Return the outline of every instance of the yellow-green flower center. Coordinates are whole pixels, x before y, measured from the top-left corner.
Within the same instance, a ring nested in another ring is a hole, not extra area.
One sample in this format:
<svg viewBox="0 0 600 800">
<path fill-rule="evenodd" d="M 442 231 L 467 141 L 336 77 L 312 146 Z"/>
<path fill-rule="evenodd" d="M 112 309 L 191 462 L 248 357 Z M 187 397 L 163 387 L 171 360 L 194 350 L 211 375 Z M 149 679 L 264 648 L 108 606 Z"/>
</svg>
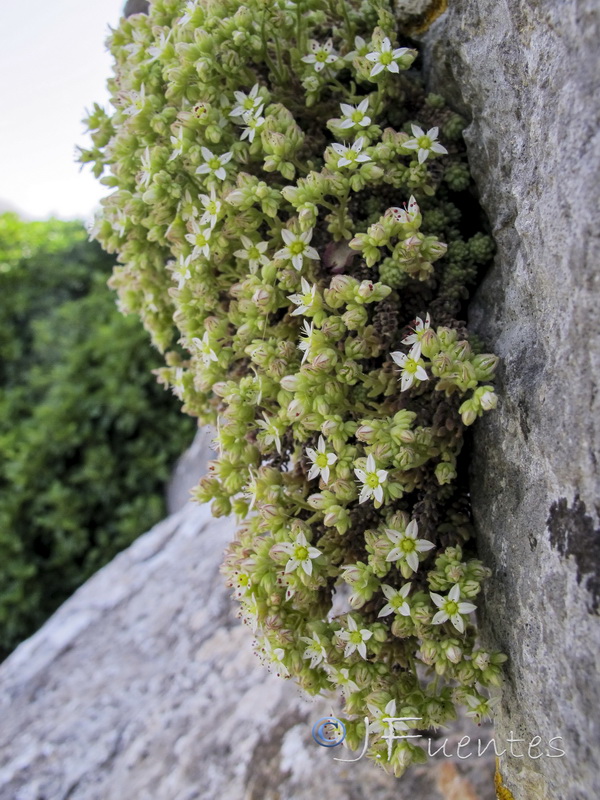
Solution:
<svg viewBox="0 0 600 800">
<path fill-rule="evenodd" d="M 403 369 L 407 372 L 412 374 L 416 374 L 419 364 L 413 359 L 408 358 L 405 363 Z"/>
<path fill-rule="evenodd" d="M 414 539 L 406 538 L 401 541 L 400 547 L 404 553 L 408 553 L 412 552 L 416 549 L 416 545 Z"/>
<path fill-rule="evenodd" d="M 359 631 L 353 631 L 351 633 L 349 641 L 354 644 L 358 645 L 359 644 L 363 641 L 361 632 Z"/>
<path fill-rule="evenodd" d="M 370 488 L 374 488 L 378 487 L 380 483 L 378 475 L 375 473 L 368 473 L 366 477 L 366 485 L 370 487 Z"/>
<path fill-rule="evenodd" d="M 220 159 L 217 157 L 213 157 L 208 161 L 208 165 L 211 169 L 215 170 L 219 168 L 221 166 Z"/>
<path fill-rule="evenodd" d="M 427 136 L 426 135 L 422 136 L 417 139 L 417 143 L 421 149 L 428 149 L 431 147 L 432 143 L 431 139 Z"/>
<path fill-rule="evenodd" d="M 385 65 L 389 65 L 392 61 L 393 60 L 393 56 L 391 52 L 382 52 L 380 58 L 380 62 Z"/>
<path fill-rule="evenodd" d="M 458 604 L 453 601 L 448 601 L 445 603 L 444 610 L 450 617 L 458 613 Z"/>
<path fill-rule="evenodd" d="M 301 295 L 301 305 L 307 306 L 311 305 L 313 297 L 312 293 L 309 293 Z"/>
<path fill-rule="evenodd" d="M 299 561 L 303 561 L 307 559 L 309 554 L 308 553 L 308 549 L 301 545 L 295 548 L 295 559 Z"/>
<path fill-rule="evenodd" d="M 248 249 L 248 255 L 249 259 L 254 260 L 256 260 L 260 258 L 260 253 L 257 247 L 253 246 Z"/>
<path fill-rule="evenodd" d="M 361 122 L 364 117 L 365 116 L 363 112 L 358 110 L 356 110 L 352 113 L 351 118 L 353 122 L 357 123 Z"/>
<path fill-rule="evenodd" d="M 299 255 L 303 253 L 305 248 L 305 243 L 298 240 L 293 242 L 293 243 L 289 245 L 289 250 L 292 255 Z"/>
<path fill-rule="evenodd" d="M 327 467 L 328 463 L 328 461 L 327 454 L 323 453 L 319 453 L 316 458 L 315 463 L 320 469 Z"/>
<path fill-rule="evenodd" d="M 322 50 L 317 53 L 316 54 L 316 61 L 321 63 L 325 63 L 329 54 L 326 51 Z"/>
</svg>

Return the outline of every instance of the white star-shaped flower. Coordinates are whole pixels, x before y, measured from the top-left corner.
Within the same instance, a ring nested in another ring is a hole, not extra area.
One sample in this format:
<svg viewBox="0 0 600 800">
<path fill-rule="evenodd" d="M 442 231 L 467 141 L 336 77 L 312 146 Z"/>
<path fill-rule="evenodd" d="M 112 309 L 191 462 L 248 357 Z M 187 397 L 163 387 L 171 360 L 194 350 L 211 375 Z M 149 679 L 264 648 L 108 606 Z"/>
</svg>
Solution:
<svg viewBox="0 0 600 800">
<path fill-rule="evenodd" d="M 346 642 L 344 653 L 344 657 L 347 658 L 354 653 L 356 650 L 363 659 L 367 659 L 367 653 L 366 642 L 373 636 L 372 632 L 367 629 L 359 629 L 355 621 L 352 616 L 348 616 L 347 620 L 348 630 L 346 631 L 337 632 L 338 638 Z"/>
<path fill-rule="evenodd" d="M 419 317 L 416 318 L 416 326 L 412 329 L 413 333 L 401 340 L 403 345 L 410 345 L 420 341 L 425 333 L 425 332 L 430 329 L 431 320 L 428 312 L 424 321 Z"/>
<path fill-rule="evenodd" d="M 177 129 L 177 135 L 170 135 L 170 141 L 174 148 L 172 153 L 168 160 L 171 161 L 173 160 L 182 154 L 184 143 L 184 128 L 181 124 Z"/>
<path fill-rule="evenodd" d="M 257 500 L 257 496 L 259 488 L 258 485 L 258 476 L 253 471 L 252 467 L 249 467 L 249 471 L 250 479 L 244 487 L 243 497 L 251 502 L 247 511 L 252 511 Z"/>
<path fill-rule="evenodd" d="M 236 570 L 231 576 L 227 585 L 234 589 L 233 596 L 239 600 L 248 595 L 250 591 L 251 581 L 251 573 L 240 570 Z"/>
<path fill-rule="evenodd" d="M 473 718 L 479 722 L 487 718 L 492 719 L 494 709 L 499 703 L 501 699 L 499 695 L 485 699 L 479 695 L 475 696 L 471 695 L 466 695 L 465 700 L 470 710 L 466 712 L 466 716 Z"/>
<path fill-rule="evenodd" d="M 194 219 L 189 223 L 192 230 L 192 232 L 185 235 L 185 239 L 191 244 L 193 245 L 192 259 L 194 259 L 201 255 L 208 259 L 210 252 L 210 247 L 209 242 L 212 230 L 209 228 L 200 228 L 199 224 Z"/>
<path fill-rule="evenodd" d="M 387 554 L 386 561 L 404 561 L 413 572 L 417 572 L 419 565 L 419 553 L 427 552 L 436 546 L 427 540 L 417 539 L 418 531 L 417 521 L 412 520 L 407 526 L 404 532 L 401 532 L 390 529 L 386 529 L 386 534 L 395 547 Z"/>
<path fill-rule="evenodd" d="M 209 223 L 211 228 L 215 226 L 218 220 L 219 215 L 221 211 L 222 205 L 221 201 L 216 198 L 215 188 L 211 188 L 210 196 L 202 193 L 199 197 L 205 210 L 200 219 L 200 223 L 204 225 Z"/>
<path fill-rule="evenodd" d="M 239 615 L 244 623 L 251 627 L 253 632 L 257 632 L 260 610 L 255 594 L 251 594 L 243 597 L 241 604 Z"/>
<path fill-rule="evenodd" d="M 314 231 L 310 229 L 299 234 L 295 234 L 287 228 L 282 228 L 281 235 L 286 246 L 275 253 L 275 258 L 291 260 L 294 267 L 298 271 L 302 269 L 304 258 L 308 258 L 314 260 L 319 260 L 319 255 L 315 248 L 309 245 Z"/>
<path fill-rule="evenodd" d="M 301 58 L 301 60 L 306 63 L 314 65 L 314 69 L 318 72 L 322 71 L 327 64 L 334 63 L 337 59 L 337 54 L 333 49 L 333 44 L 332 39 L 328 39 L 322 46 L 317 40 L 311 40 L 309 45 L 311 53 Z"/>
<path fill-rule="evenodd" d="M 430 591 L 430 595 L 436 606 L 440 609 L 434 616 L 432 620 L 432 624 L 441 624 L 450 620 L 455 628 L 462 634 L 465 629 L 465 622 L 463 617 L 476 610 L 476 606 L 468 602 L 461 602 L 460 595 L 460 588 L 459 584 L 455 584 L 449 592 L 447 598 Z"/>
<path fill-rule="evenodd" d="M 350 678 L 348 668 L 336 668 L 329 665 L 324 665 L 329 678 L 332 682 L 337 684 L 345 695 L 351 694 L 359 691 L 359 688 L 355 681 Z"/>
<path fill-rule="evenodd" d="M 420 212 L 420 209 L 413 195 L 409 198 L 408 208 L 404 203 L 404 208 L 396 207 L 391 207 L 386 211 L 386 215 L 391 214 L 395 219 L 397 221 L 403 224 L 412 223 Z"/>
<path fill-rule="evenodd" d="M 387 471 L 383 470 L 377 468 L 375 460 L 372 454 L 369 454 L 366 461 L 366 466 L 365 470 L 359 469 L 354 470 L 356 476 L 363 485 L 360 492 L 359 503 L 362 503 L 371 497 L 374 497 L 376 502 L 381 504 L 383 500 L 383 490 L 382 485 L 387 479 Z"/>
<path fill-rule="evenodd" d="M 242 117 L 249 112 L 252 113 L 263 106 L 263 100 L 258 94 L 260 86 L 257 82 L 252 88 L 248 94 L 240 91 L 235 91 L 234 94 L 237 104 L 230 113 L 230 116 L 237 117 Z"/>
<path fill-rule="evenodd" d="M 390 39 L 386 37 L 383 40 L 379 48 L 367 54 L 366 59 L 375 64 L 370 73 L 370 77 L 374 77 L 385 70 L 394 73 L 399 73 L 399 65 L 395 62 L 410 50 L 407 48 L 399 48 L 392 50 Z"/>
<path fill-rule="evenodd" d="M 310 668 L 312 669 L 316 668 L 320 663 L 325 661 L 326 657 L 326 650 L 321 641 L 317 633 L 312 633 L 312 638 L 306 637 L 301 637 L 300 640 L 308 645 L 303 654 L 303 659 L 311 659 Z"/>
<path fill-rule="evenodd" d="M 313 343 L 312 341 L 314 333 L 314 323 L 308 323 L 305 319 L 303 326 L 303 334 L 300 342 L 297 347 L 304 352 L 301 364 L 305 361 L 308 356 Z"/>
<path fill-rule="evenodd" d="M 207 330 L 201 340 L 199 337 L 192 337 L 192 342 L 195 346 L 201 355 L 204 363 L 206 366 L 212 362 L 217 362 L 218 358 L 211 346 L 209 338 L 209 333 Z"/>
<path fill-rule="evenodd" d="M 280 549 L 288 554 L 290 557 L 285 566 L 285 573 L 289 573 L 301 567 L 308 576 L 312 575 L 313 566 L 312 561 L 321 555 L 321 551 L 316 548 L 309 545 L 303 532 L 300 532 L 293 543 L 287 543 L 280 545 Z"/>
<path fill-rule="evenodd" d="M 342 123 L 338 126 L 344 129 L 348 129 L 356 127 L 365 127 L 371 124 L 371 118 L 366 114 L 369 104 L 369 98 L 364 98 L 356 107 L 348 104 L 342 103 L 340 105 L 343 116 Z"/>
<path fill-rule="evenodd" d="M 389 354 L 395 363 L 402 368 L 401 379 L 401 391 L 405 391 L 411 387 L 415 380 L 422 381 L 428 380 L 428 376 L 420 361 L 421 353 L 421 344 L 418 342 L 413 345 L 408 355 L 398 351 Z"/>
<path fill-rule="evenodd" d="M 142 186 L 147 187 L 152 176 L 151 157 L 151 153 L 148 145 L 143 152 L 140 161 L 141 161 L 142 169 L 140 173 L 140 182 Z"/>
<path fill-rule="evenodd" d="M 268 248 L 268 244 L 262 241 L 254 243 L 249 237 L 242 235 L 240 238 L 244 249 L 241 249 L 234 252 L 234 256 L 248 261 L 251 273 L 255 273 L 260 265 L 268 264 L 269 260 L 265 253 Z"/>
<path fill-rule="evenodd" d="M 190 254 L 186 257 L 180 256 L 178 260 L 177 265 L 173 270 L 173 275 L 178 278 L 178 289 L 181 289 L 185 284 L 185 282 L 191 278 L 190 264 L 192 259 Z"/>
<path fill-rule="evenodd" d="M 402 146 L 406 148 L 418 151 L 418 160 L 419 164 L 424 163 L 430 153 L 444 154 L 448 153 L 447 149 L 440 144 L 437 140 L 439 130 L 438 127 L 431 128 L 426 133 L 418 126 L 412 124 L 411 128 L 414 138 L 405 141 Z"/>
<path fill-rule="evenodd" d="M 257 420 L 257 425 L 264 429 L 264 441 L 266 445 L 274 443 L 279 454 L 281 454 L 281 442 L 279 428 L 271 418 L 271 420 L 263 413 L 263 420 Z"/>
<path fill-rule="evenodd" d="M 316 283 L 311 287 L 307 280 L 303 276 L 301 279 L 301 286 L 302 292 L 288 296 L 289 300 L 299 307 L 290 314 L 293 316 L 304 314 L 309 311 L 314 301 L 316 292 Z"/>
<path fill-rule="evenodd" d="M 186 25 L 191 19 L 195 11 L 199 4 L 197 0 L 188 0 L 185 7 L 185 12 L 183 16 L 179 20 L 179 24 L 182 26 Z"/>
<path fill-rule="evenodd" d="M 220 180 L 225 180 L 226 175 L 225 165 L 232 159 L 232 152 L 228 152 L 218 155 L 213 154 L 211 150 L 203 146 L 201 149 L 202 156 L 205 162 L 196 168 L 196 174 L 207 174 L 212 175 Z"/>
<path fill-rule="evenodd" d="M 330 146 L 340 157 L 336 165 L 339 167 L 370 161 L 371 157 L 365 153 L 361 152 L 364 145 L 364 137 L 359 137 L 352 145 L 346 146 L 338 143 L 334 143 Z"/>
<path fill-rule="evenodd" d="M 310 447 L 306 449 L 307 454 L 313 463 L 308 475 L 309 481 L 316 477 L 321 476 L 325 484 L 328 483 L 330 475 L 330 468 L 337 460 L 337 455 L 331 452 L 327 452 L 325 440 L 320 434 L 316 451 Z"/>
<path fill-rule="evenodd" d="M 158 39 L 156 44 L 147 48 L 147 52 L 151 57 L 144 63 L 151 63 L 161 57 L 165 51 L 169 41 L 172 32 L 172 28 L 168 32 L 164 30 L 160 32 Z"/>
<path fill-rule="evenodd" d="M 130 105 L 123 109 L 123 113 L 129 116 L 135 116 L 143 110 L 146 101 L 145 86 L 146 85 L 142 84 L 139 92 L 135 91 L 131 91 L 126 97 L 130 100 Z"/>
<path fill-rule="evenodd" d="M 272 666 L 274 666 L 278 677 L 282 675 L 289 676 L 289 671 L 284 662 L 285 654 L 285 650 L 282 648 L 273 648 L 267 641 L 265 648 L 267 656 L 271 662 Z"/>
<path fill-rule="evenodd" d="M 392 733 L 409 730 L 409 728 L 406 722 L 396 717 L 396 702 L 393 698 L 386 705 L 384 709 L 380 708 L 373 703 L 367 703 L 367 707 L 373 718 L 369 722 L 369 731 L 372 733 Z"/>
<path fill-rule="evenodd" d="M 410 606 L 405 600 L 411 588 L 411 583 L 406 583 L 400 590 L 396 590 L 392 587 L 386 584 L 382 584 L 381 588 L 388 602 L 378 613 L 378 617 L 383 617 L 392 614 L 400 614 L 407 617 L 410 616 Z"/>
<path fill-rule="evenodd" d="M 265 118 L 262 114 L 263 106 L 260 106 L 256 112 L 246 112 L 243 116 L 243 121 L 246 126 L 242 132 L 240 139 L 243 140 L 247 138 L 251 144 L 254 140 L 256 133 L 260 131 L 265 122 Z"/>
</svg>

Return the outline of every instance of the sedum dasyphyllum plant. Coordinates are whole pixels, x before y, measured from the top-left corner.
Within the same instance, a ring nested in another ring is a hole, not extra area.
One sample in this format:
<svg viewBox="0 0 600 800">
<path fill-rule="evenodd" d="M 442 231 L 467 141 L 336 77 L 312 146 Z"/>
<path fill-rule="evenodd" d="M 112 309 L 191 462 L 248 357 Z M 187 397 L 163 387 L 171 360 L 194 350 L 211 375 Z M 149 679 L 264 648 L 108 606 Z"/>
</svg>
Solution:
<svg viewBox="0 0 600 800">
<path fill-rule="evenodd" d="M 201 1 L 155 0 L 148 14 L 124 19 L 108 40 L 115 63 L 111 114 L 96 106 L 88 119 L 94 145 L 80 155 L 112 190 L 92 233 L 121 261 L 112 278 L 123 310 L 139 314 L 167 360 L 158 377 L 183 400 L 186 412 L 217 426 L 219 457 L 195 492 L 218 516 L 234 512 L 242 521 L 223 566 L 245 619 L 255 630 L 258 650 L 280 675 L 293 677 L 310 693 L 339 689 L 344 696 L 349 745 L 359 747 L 365 734 L 365 716 L 372 720 L 368 754 L 398 774 L 425 754 L 408 740 L 395 740 L 389 758 L 384 717 L 420 717 L 419 729 L 435 728 L 454 717 L 457 703 L 477 718 L 489 713 L 488 687 L 499 685 L 502 655 L 479 650 L 470 616 L 487 569 L 468 554 L 471 531 L 468 498 L 458 465 L 464 429 L 497 403 L 491 382 L 498 359 L 479 350 L 457 318 L 479 266 L 490 260 L 492 241 L 479 230 L 461 136 L 462 120 L 424 90 L 410 41 L 399 36 L 391 9 L 381 1 L 296 0 Z"/>
</svg>

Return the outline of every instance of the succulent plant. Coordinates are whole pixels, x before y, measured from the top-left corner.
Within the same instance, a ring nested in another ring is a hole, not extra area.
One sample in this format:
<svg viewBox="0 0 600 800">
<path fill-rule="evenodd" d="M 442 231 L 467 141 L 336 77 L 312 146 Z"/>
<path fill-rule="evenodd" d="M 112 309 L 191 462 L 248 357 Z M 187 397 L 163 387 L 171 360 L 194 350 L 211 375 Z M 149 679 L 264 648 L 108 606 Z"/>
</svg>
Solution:
<svg viewBox="0 0 600 800">
<path fill-rule="evenodd" d="M 157 377 L 184 401 L 184 411 L 217 428 L 218 457 L 194 493 L 198 501 L 211 502 L 215 516 L 234 513 L 241 522 L 223 569 L 265 661 L 312 693 L 337 689 L 345 696 L 348 744 L 357 746 L 364 732 L 364 716 L 374 717 L 369 755 L 398 774 L 425 753 L 407 740 L 395 740 L 389 751 L 382 719 L 392 706 L 397 717 L 418 717 L 420 729 L 439 726 L 454 716 L 457 702 L 486 714 L 486 688 L 498 685 L 502 655 L 480 652 L 470 614 L 488 570 L 469 553 L 471 532 L 468 496 L 459 464 L 464 428 L 496 404 L 492 381 L 497 359 L 470 340 L 460 316 L 479 267 L 488 262 L 494 248 L 473 206 L 459 117 L 424 89 L 413 42 L 401 34 L 388 3 L 308 0 L 189 2 L 155 0 L 148 14 L 124 19 L 108 40 L 115 64 L 111 113 L 95 106 L 88 120 L 93 146 L 80 154 L 111 189 L 92 232 L 121 262 L 112 279 L 123 310 L 138 313 L 167 360 Z"/>
</svg>

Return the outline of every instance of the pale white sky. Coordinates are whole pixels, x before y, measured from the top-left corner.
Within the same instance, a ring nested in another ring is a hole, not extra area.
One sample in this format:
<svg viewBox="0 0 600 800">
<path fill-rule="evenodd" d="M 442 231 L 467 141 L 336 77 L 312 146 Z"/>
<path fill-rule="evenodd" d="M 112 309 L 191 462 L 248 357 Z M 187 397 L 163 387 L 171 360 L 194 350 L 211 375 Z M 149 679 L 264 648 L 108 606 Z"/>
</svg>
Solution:
<svg viewBox="0 0 600 800">
<path fill-rule="evenodd" d="M 108 97 L 105 82 L 110 73 L 110 57 L 103 45 L 110 25 L 116 27 L 126 0 L 0 0 L 0 211 L 10 205 L 30 218 L 45 218 L 52 214 L 64 218 L 89 218 L 101 197 L 108 193 L 107 188 L 100 185 L 86 165 L 81 172 L 75 160 L 75 145 L 88 142 L 81 120 L 94 101 L 106 106 Z"/>
</svg>

